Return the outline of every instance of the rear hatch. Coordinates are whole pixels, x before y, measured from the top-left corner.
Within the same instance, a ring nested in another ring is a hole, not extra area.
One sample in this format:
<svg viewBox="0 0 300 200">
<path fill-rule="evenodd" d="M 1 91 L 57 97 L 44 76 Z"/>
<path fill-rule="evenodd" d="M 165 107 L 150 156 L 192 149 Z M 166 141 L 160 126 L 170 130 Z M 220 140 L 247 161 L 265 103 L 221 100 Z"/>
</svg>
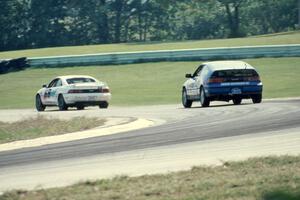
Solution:
<svg viewBox="0 0 300 200">
<path fill-rule="evenodd" d="M 104 89 L 108 88 L 104 83 L 98 82 L 93 79 L 85 78 L 73 78 L 71 79 L 67 79 L 67 81 L 68 85 L 69 83 L 70 89 L 68 93 L 101 93 L 105 92 Z"/>
<path fill-rule="evenodd" d="M 68 92 L 71 93 L 97 93 L 101 92 L 98 90 L 101 89 L 103 85 L 98 84 L 94 83 L 75 83 L 77 84 L 73 84 L 69 85 L 71 86 L 70 88 L 74 91 L 72 92 Z"/>
<path fill-rule="evenodd" d="M 208 81 L 208 83 L 226 85 L 230 86 L 231 85 L 250 85 L 252 81 L 253 82 L 260 82 L 260 78 L 257 72 L 253 69 L 233 69 L 229 70 L 219 70 L 214 72 L 211 77 Z"/>
<path fill-rule="evenodd" d="M 232 69 L 228 70 L 222 70 L 216 71 L 212 74 L 211 78 L 208 79 L 208 84 L 210 87 L 215 88 L 214 92 L 216 93 L 234 95 L 238 95 L 244 93 L 248 93 L 248 94 L 257 92 L 261 90 L 262 89 L 258 88 L 262 86 L 257 87 L 260 82 L 260 78 L 257 72 L 253 69 Z"/>
</svg>

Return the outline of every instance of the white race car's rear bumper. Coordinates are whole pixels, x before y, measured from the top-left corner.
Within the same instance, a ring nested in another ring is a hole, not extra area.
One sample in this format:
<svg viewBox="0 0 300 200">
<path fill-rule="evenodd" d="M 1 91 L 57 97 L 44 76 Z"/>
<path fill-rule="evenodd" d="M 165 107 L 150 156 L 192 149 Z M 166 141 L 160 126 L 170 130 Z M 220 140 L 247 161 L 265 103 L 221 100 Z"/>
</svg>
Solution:
<svg viewBox="0 0 300 200">
<path fill-rule="evenodd" d="M 92 105 L 96 105 L 101 102 L 109 102 L 111 98 L 111 94 L 109 93 L 84 93 L 80 94 L 64 94 L 63 96 L 66 103 L 66 104 L 71 105 L 79 104 Z"/>
</svg>

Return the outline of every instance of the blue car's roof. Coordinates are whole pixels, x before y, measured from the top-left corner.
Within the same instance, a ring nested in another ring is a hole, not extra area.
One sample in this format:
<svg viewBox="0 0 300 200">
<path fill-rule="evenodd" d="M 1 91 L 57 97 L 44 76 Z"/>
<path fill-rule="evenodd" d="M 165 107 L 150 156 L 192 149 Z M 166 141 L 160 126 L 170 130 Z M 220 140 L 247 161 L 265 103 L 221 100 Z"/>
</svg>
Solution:
<svg viewBox="0 0 300 200">
<path fill-rule="evenodd" d="M 207 62 L 203 64 L 207 65 L 212 71 L 221 70 L 239 69 L 254 69 L 254 70 L 256 69 L 249 64 L 245 62 L 241 61 L 215 61 L 213 62 Z"/>
</svg>

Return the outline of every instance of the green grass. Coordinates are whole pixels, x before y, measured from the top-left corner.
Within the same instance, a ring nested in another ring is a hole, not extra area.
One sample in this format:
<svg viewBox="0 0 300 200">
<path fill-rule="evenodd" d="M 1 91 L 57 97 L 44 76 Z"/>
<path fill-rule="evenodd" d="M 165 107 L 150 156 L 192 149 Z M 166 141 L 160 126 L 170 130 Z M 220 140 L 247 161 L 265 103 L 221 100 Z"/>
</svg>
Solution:
<svg viewBox="0 0 300 200">
<path fill-rule="evenodd" d="M 38 118 L 28 119 L 11 123 L 0 122 L 0 144 L 15 141 L 35 138 L 47 136 L 57 135 L 79 131 L 81 131 L 104 125 L 106 120 L 104 119 L 91 118 L 77 117 L 70 120 L 48 119 L 41 116 L 36 117 Z"/>
<path fill-rule="evenodd" d="M 65 47 L 55 48 L 48 48 L 28 50 L 12 51 L 4 52 L 0 52 L 0 59 L 3 58 L 30 57 L 52 56 L 67 55 L 91 54 L 96 53 L 118 52 L 135 51 L 162 50 L 184 49 L 201 48 L 222 47 L 243 46 L 264 45 L 287 44 L 299 44 L 300 38 L 300 31 L 281 33 L 251 37 L 246 38 L 226 39 L 205 40 L 189 41 L 167 42 L 159 42 L 137 43 L 110 44 L 106 45 L 98 45 L 76 46 Z"/>
<path fill-rule="evenodd" d="M 123 176 L 108 180 L 89 181 L 71 186 L 67 187 L 43 190 L 30 191 L 30 192 L 20 190 L 8 192 L 0 196 L 0 200 L 34 200 L 61 199 L 84 200 L 82 199 L 96 200 L 100 199 L 107 200 L 127 199 L 142 200 L 198 200 L 202 199 L 209 200 L 214 200 L 218 199 L 227 200 L 237 199 L 248 200 L 296 200 L 300 199 L 300 156 L 295 157 L 283 156 L 281 157 L 253 158 L 242 162 L 226 162 L 223 166 L 213 167 L 195 167 L 188 171 L 159 175 L 143 176 L 130 178 L 130 177 Z"/>
<path fill-rule="evenodd" d="M 0 75 L 0 109 L 13 108 L 34 108 L 34 99 L 36 92 L 41 86 L 57 76 L 71 74 L 81 74 L 90 75 L 108 83 L 112 92 L 112 98 L 111 105 L 131 106 L 136 105 L 146 105 L 165 104 L 180 103 L 181 99 L 181 91 L 182 85 L 185 80 L 184 75 L 194 71 L 201 62 L 163 62 L 159 63 L 136 64 L 117 66 L 101 66 L 56 68 L 28 69 L 24 71 Z M 262 80 L 264 84 L 264 98 L 287 97 L 295 97 L 300 96 L 300 92 L 299 88 L 300 82 L 299 76 L 300 72 L 300 57 L 295 58 L 274 58 L 252 59 L 245 60 L 257 68 L 261 75 Z"/>
</svg>

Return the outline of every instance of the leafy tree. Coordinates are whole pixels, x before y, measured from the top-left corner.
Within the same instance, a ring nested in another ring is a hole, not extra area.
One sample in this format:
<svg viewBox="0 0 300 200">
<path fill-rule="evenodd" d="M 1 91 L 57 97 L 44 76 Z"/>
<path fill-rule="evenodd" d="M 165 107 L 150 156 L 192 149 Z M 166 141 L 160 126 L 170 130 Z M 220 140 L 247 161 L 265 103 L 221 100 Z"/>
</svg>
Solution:
<svg viewBox="0 0 300 200">
<path fill-rule="evenodd" d="M 27 33 L 30 27 L 27 20 L 28 14 L 26 11 L 28 9 L 27 4 L 28 6 L 28 0 L 1 0 L 0 3 L 1 10 L 0 15 L 0 50 L 22 49 L 27 47 Z"/>
<path fill-rule="evenodd" d="M 229 37 L 239 37 L 245 35 L 241 32 L 240 27 L 240 8 L 248 1 L 246 0 L 218 0 L 225 8 L 226 13 L 228 21 L 228 23 L 230 31 Z"/>
<path fill-rule="evenodd" d="M 56 46 L 79 45 L 141 41 L 191 40 L 198 39 L 215 38 L 238 37 L 292 30 L 297 29 L 298 17 L 298 5 L 300 0 L 183 0 L 179 1 L 171 0 L 77 0 L 0 0 L 0 5 L 2 9 L 0 13 L 0 50 L 7 50 Z"/>
<path fill-rule="evenodd" d="M 32 44 L 34 47 L 57 46 L 61 46 L 61 44 L 67 41 L 67 31 L 65 25 L 65 20 L 67 16 L 68 7 L 65 0 L 46 0 L 42 1 L 38 0 L 31 0 L 29 12 L 30 16 L 30 21 L 31 25 L 30 29 L 29 34 L 32 40 Z"/>
<path fill-rule="evenodd" d="M 295 29 L 295 25 L 297 24 L 297 0 L 262 0 L 260 1 L 256 1 L 251 4 L 247 9 L 246 13 L 249 23 L 250 27 L 247 31 L 251 34 L 263 34 L 284 31 L 291 29 Z"/>
</svg>

